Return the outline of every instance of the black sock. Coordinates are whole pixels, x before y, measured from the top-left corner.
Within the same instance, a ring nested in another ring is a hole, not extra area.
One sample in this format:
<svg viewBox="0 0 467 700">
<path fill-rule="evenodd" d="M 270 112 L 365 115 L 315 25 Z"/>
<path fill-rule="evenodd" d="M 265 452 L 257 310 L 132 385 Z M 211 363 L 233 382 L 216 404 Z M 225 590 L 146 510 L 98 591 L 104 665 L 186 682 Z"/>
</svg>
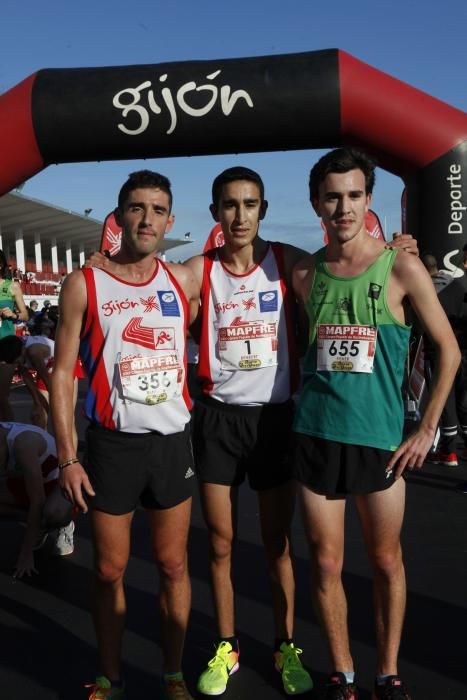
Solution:
<svg viewBox="0 0 467 700">
<path fill-rule="evenodd" d="M 280 651 L 280 647 L 284 642 L 287 646 L 293 643 L 293 639 L 281 638 L 276 638 L 274 644 L 274 650 L 275 652 Z"/>
</svg>

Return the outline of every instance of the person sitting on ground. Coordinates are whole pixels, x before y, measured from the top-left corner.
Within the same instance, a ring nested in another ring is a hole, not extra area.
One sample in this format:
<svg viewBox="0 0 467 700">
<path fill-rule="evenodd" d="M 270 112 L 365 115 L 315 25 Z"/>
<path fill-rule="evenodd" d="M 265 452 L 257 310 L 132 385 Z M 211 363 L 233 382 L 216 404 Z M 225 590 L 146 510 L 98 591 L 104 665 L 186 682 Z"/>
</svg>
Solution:
<svg viewBox="0 0 467 700">
<path fill-rule="evenodd" d="M 34 559 L 34 551 L 43 544 L 48 534 L 54 532 L 53 553 L 58 556 L 71 554 L 74 548 L 73 539 L 74 523 L 72 519 L 72 504 L 64 498 L 58 485 L 59 472 L 54 439 L 50 434 L 38 427 L 16 422 L 0 422 L 0 515 L 26 521 L 26 526 L 14 573 L 15 578 L 38 573 Z"/>
</svg>

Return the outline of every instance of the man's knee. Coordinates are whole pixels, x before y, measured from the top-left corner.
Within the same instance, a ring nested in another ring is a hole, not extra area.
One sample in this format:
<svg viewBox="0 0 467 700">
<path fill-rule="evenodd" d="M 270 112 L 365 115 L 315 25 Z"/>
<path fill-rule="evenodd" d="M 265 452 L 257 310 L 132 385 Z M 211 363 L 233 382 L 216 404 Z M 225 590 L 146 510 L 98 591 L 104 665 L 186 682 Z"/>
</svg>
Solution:
<svg viewBox="0 0 467 700">
<path fill-rule="evenodd" d="M 343 557 L 341 552 L 329 547 L 319 547 L 314 549 L 313 564 L 316 575 L 321 579 L 340 579 L 342 574 L 343 562 Z"/>
<path fill-rule="evenodd" d="M 209 530 L 210 552 L 211 556 L 216 560 L 220 561 L 231 558 L 234 540 L 234 536 L 231 531 L 214 528 Z"/>
<path fill-rule="evenodd" d="M 99 583 L 104 584 L 111 585 L 119 583 L 123 578 L 126 568 L 127 561 L 122 558 L 114 557 L 110 558 L 100 558 L 96 561 L 95 574 Z"/>
<path fill-rule="evenodd" d="M 402 551 L 399 543 L 393 547 L 389 548 L 377 548 L 369 552 L 369 558 L 372 566 L 375 572 L 388 578 L 392 578 L 399 575 L 403 569 Z"/>
<path fill-rule="evenodd" d="M 162 556 L 156 557 L 156 562 L 160 575 L 167 581 L 175 582 L 185 578 L 187 571 L 187 556 L 185 551 L 177 553 L 172 553 Z"/>
<path fill-rule="evenodd" d="M 266 555 L 269 561 L 276 561 L 282 559 L 288 559 L 290 556 L 289 541 L 288 530 L 281 528 L 276 528 L 274 529 L 268 529 L 265 533 L 264 529 L 262 535 L 263 543 Z"/>
</svg>

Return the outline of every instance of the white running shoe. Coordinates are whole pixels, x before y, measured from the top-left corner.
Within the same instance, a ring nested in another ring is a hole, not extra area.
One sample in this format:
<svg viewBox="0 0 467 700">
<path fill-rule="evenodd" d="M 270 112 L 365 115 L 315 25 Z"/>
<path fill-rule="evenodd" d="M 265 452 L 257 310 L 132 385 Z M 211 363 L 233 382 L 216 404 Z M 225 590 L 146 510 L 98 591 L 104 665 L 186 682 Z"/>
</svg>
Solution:
<svg viewBox="0 0 467 700">
<path fill-rule="evenodd" d="M 52 552 L 54 556 L 65 556 L 71 554 L 74 550 L 74 537 L 73 535 L 75 527 L 73 519 L 68 525 L 58 529 Z"/>
</svg>

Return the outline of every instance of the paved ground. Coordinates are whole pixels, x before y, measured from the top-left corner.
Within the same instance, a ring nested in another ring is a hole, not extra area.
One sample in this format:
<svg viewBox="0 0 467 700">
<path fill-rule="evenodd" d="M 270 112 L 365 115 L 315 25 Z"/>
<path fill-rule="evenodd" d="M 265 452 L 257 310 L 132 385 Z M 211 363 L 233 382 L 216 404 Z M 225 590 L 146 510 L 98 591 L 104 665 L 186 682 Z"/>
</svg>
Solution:
<svg viewBox="0 0 467 700">
<path fill-rule="evenodd" d="M 409 476 L 407 513 L 403 537 L 408 583 L 408 608 L 399 669 L 407 681 L 415 700 L 464 700 L 467 696 L 466 674 L 467 590 L 467 497 L 456 490 L 456 486 L 467 478 L 467 466 L 464 462 L 460 467 L 447 469 L 426 465 L 420 476 Z M 0 558 L 0 696 L 13 700 L 84 700 L 88 696 L 82 685 L 95 675 L 96 646 L 88 604 L 91 581 L 92 554 L 87 517 L 81 516 L 77 523 L 75 552 L 67 558 L 51 559 L 45 550 L 39 554 L 39 575 L 27 582 L 13 582 L 11 574 L 21 533 L 20 525 L 0 522 L 3 549 Z M 226 700 L 274 700 L 285 697 L 271 663 L 272 628 L 270 595 L 263 554 L 259 541 L 258 512 L 253 495 L 245 487 L 241 496 L 241 517 L 237 558 L 237 615 L 241 644 L 241 671 L 232 678 L 225 696 Z M 128 606 L 128 627 L 123 652 L 129 698 L 157 698 L 158 670 L 160 666 L 157 607 L 154 592 L 157 588 L 143 512 L 135 516 L 133 554 L 127 576 Z M 375 649 L 371 600 L 371 575 L 361 540 L 354 508 L 349 506 L 346 548 L 345 584 L 349 600 L 350 629 L 362 700 L 369 700 L 374 670 Z M 195 502 L 190 544 L 190 561 L 193 589 L 193 605 L 185 657 L 186 676 L 192 688 L 212 649 L 213 621 L 207 572 L 207 541 L 199 507 Z M 324 644 L 311 609 L 308 591 L 307 549 L 297 518 L 293 528 L 297 580 L 296 643 L 304 648 L 303 660 L 312 671 L 317 690 L 305 697 L 320 698 L 324 675 L 329 669 Z M 27 397 L 18 389 L 14 395 L 19 419 L 27 421 Z"/>
</svg>

